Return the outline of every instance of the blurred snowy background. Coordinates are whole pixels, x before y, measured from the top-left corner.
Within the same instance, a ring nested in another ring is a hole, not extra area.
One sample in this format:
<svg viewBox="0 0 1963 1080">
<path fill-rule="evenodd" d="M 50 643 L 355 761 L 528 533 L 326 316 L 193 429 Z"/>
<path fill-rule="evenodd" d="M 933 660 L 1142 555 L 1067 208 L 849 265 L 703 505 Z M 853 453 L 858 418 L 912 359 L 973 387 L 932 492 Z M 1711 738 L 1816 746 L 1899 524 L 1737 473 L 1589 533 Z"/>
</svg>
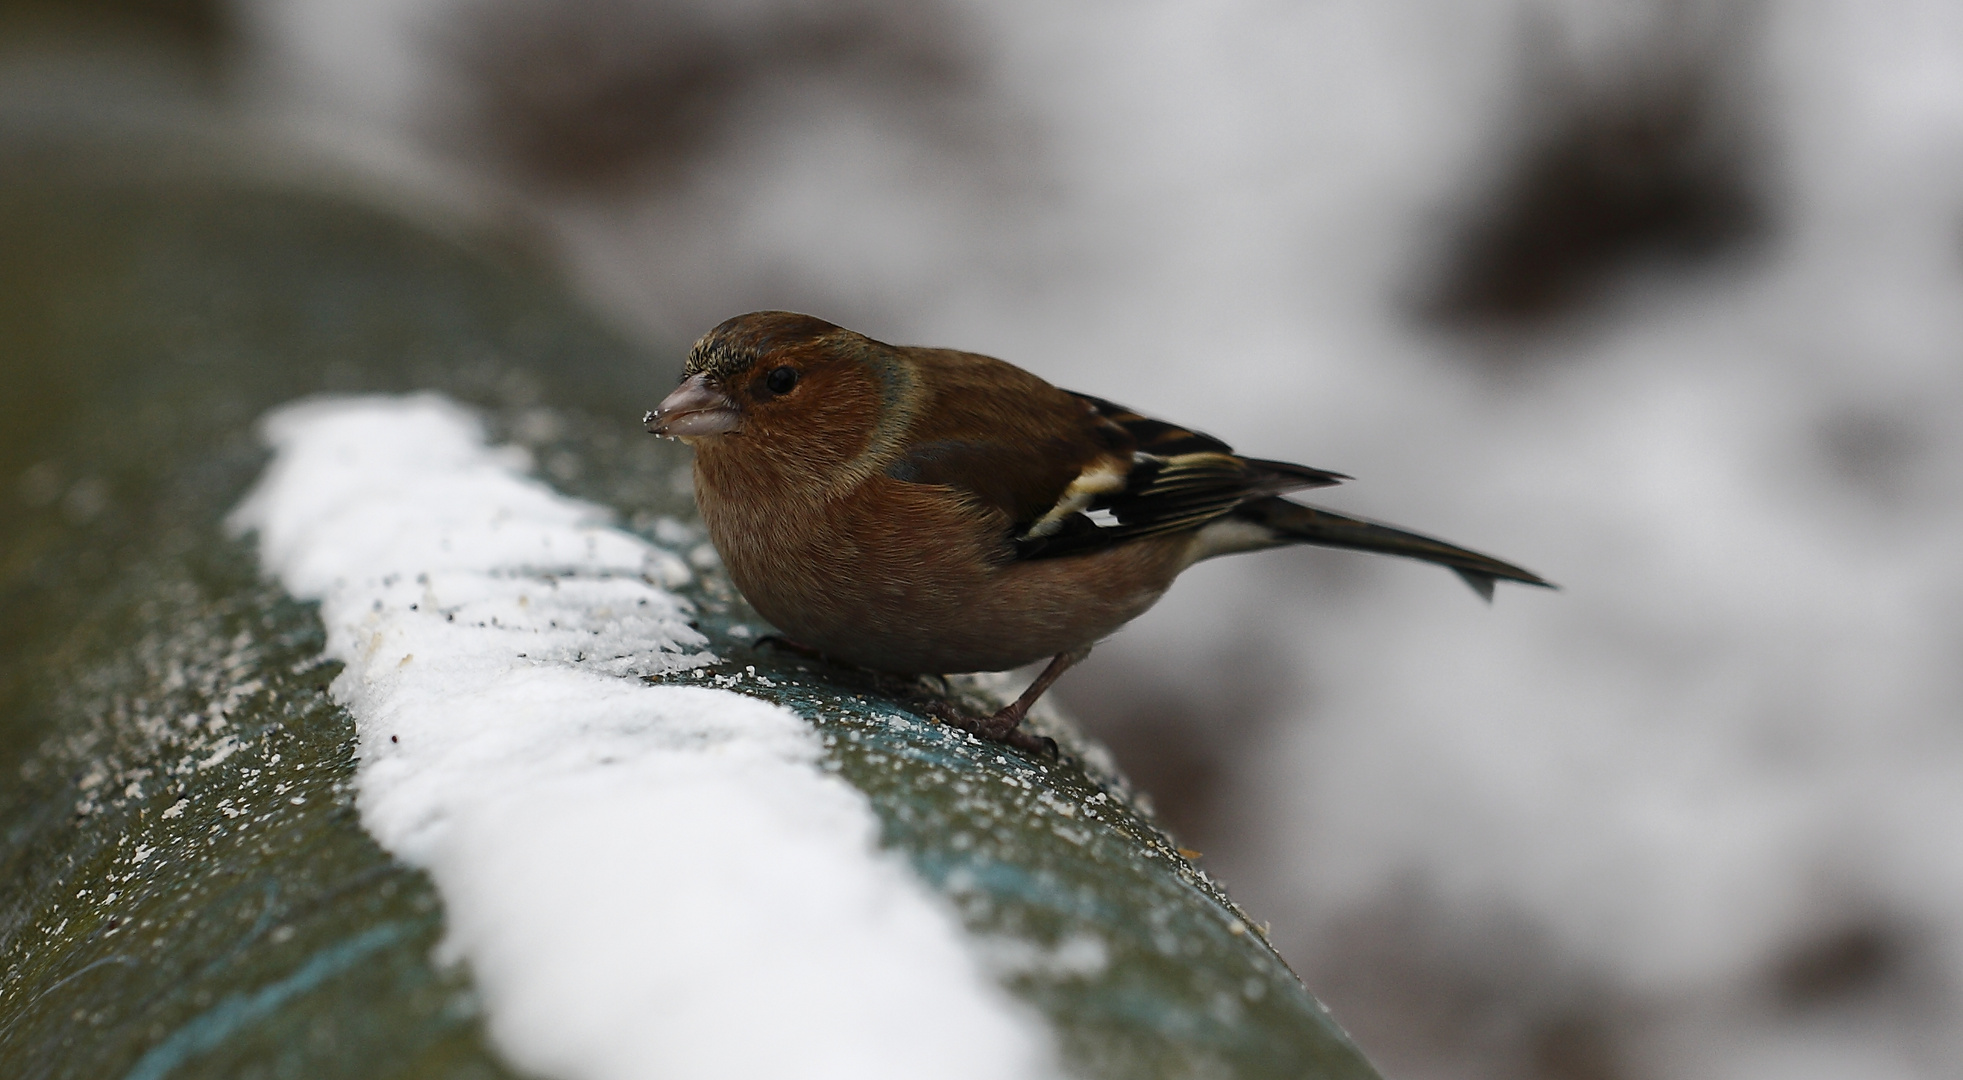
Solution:
<svg viewBox="0 0 1963 1080">
<path fill-rule="evenodd" d="M 405 191 L 509 223 L 550 254 L 595 304 L 668 355 L 724 316 L 764 306 L 802 309 L 887 340 L 966 347 L 1225 437 L 1245 451 L 1342 470 L 1360 478 L 1321 501 L 1493 551 L 1563 583 L 1562 594 L 1505 588 L 1490 610 L 1436 568 L 1298 550 L 1206 564 L 1063 683 L 1062 694 L 1119 756 L 1391 1078 L 1949 1078 L 1963 1073 L 1963 7 L 1934 0 L 1237 0 L 1213 4 L 1094 0 L 108 0 L 46 5 L 0 1 L 0 94 L 46 106 L 87 94 L 148 108 L 177 99 L 353 162 Z"/>
</svg>

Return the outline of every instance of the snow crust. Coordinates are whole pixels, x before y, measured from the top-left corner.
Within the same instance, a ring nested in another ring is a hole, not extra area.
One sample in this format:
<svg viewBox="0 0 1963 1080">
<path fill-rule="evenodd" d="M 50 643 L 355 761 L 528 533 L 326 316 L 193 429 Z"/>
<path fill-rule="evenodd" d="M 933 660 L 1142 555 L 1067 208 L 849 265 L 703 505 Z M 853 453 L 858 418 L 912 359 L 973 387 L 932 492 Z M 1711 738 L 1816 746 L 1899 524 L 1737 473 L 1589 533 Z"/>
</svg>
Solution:
<svg viewBox="0 0 1963 1080">
<path fill-rule="evenodd" d="M 713 1077 L 1027 1077 L 1051 1074 L 1048 1031 L 987 977 L 951 910 L 878 844 L 876 816 L 859 791 L 822 770 L 817 734 L 789 710 L 724 690 L 644 684 L 639 678 L 714 661 L 671 588 L 690 575 L 681 560 L 609 524 L 604 509 L 561 496 L 526 475 L 523 451 L 489 448 L 474 416 L 437 395 L 312 400 L 280 409 L 262 423 L 275 457 L 230 524 L 256 534 L 262 565 L 295 595 L 319 601 L 329 655 L 346 665 L 331 692 L 355 717 L 359 736 L 358 801 L 363 824 L 387 850 L 430 873 L 443 897 L 449 926 L 444 952 L 473 971 L 495 1045 L 522 1071 L 568 1080 Z"/>
</svg>

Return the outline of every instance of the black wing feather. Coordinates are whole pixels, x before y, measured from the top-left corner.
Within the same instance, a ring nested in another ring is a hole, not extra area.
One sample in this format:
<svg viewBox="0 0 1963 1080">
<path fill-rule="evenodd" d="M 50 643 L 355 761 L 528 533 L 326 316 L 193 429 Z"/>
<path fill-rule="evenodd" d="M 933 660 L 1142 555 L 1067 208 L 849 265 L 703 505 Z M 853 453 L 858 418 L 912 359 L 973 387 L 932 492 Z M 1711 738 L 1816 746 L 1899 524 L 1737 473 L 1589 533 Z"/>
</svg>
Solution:
<svg viewBox="0 0 1963 1080">
<path fill-rule="evenodd" d="M 1014 540 L 1017 558 L 1033 559 L 1088 553 L 1140 538 L 1199 528 L 1250 500 L 1305 488 L 1331 485 L 1348 478 L 1340 474 L 1289 463 L 1240 457 L 1218 438 L 1144 416 L 1122 406 L 1088 395 L 1074 394 L 1103 419 L 1123 429 L 1136 444 L 1132 464 L 1121 489 L 1098 495 L 1078 513 L 1070 514 L 1038 536 L 1031 531 L 1032 522 L 1019 523 Z"/>
</svg>

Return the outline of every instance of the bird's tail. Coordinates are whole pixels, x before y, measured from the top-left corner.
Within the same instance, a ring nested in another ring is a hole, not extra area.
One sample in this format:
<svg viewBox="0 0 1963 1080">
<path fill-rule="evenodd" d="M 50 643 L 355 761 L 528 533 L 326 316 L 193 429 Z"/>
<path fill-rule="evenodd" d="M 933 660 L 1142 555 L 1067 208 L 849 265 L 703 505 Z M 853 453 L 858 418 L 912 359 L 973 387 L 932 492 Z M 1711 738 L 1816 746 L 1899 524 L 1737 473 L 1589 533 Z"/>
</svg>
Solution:
<svg viewBox="0 0 1963 1080">
<path fill-rule="evenodd" d="M 1556 586 L 1525 569 L 1467 549 L 1398 528 L 1296 503 L 1277 496 L 1248 501 L 1235 509 L 1233 516 L 1259 524 L 1274 533 L 1278 543 L 1299 543 L 1398 555 L 1439 564 L 1454 571 L 1485 599 L 1491 600 L 1498 579 L 1551 588 Z"/>
</svg>

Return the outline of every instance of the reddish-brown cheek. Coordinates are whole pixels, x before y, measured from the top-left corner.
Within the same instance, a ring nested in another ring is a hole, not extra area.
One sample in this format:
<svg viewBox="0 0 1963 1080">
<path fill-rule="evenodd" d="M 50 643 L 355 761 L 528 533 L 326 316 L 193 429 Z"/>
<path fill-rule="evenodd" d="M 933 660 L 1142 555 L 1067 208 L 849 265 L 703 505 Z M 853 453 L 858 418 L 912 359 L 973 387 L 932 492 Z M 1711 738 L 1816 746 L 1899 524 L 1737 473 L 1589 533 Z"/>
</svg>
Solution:
<svg viewBox="0 0 1963 1080">
<path fill-rule="evenodd" d="M 771 461 L 774 467 L 806 481 L 822 481 L 828 471 L 842 469 L 866 449 L 878 420 L 881 402 L 874 386 L 860 371 L 821 369 L 809 373 L 793 392 L 779 398 L 756 402 L 746 410 L 743 437 L 733 449 Z"/>
</svg>

